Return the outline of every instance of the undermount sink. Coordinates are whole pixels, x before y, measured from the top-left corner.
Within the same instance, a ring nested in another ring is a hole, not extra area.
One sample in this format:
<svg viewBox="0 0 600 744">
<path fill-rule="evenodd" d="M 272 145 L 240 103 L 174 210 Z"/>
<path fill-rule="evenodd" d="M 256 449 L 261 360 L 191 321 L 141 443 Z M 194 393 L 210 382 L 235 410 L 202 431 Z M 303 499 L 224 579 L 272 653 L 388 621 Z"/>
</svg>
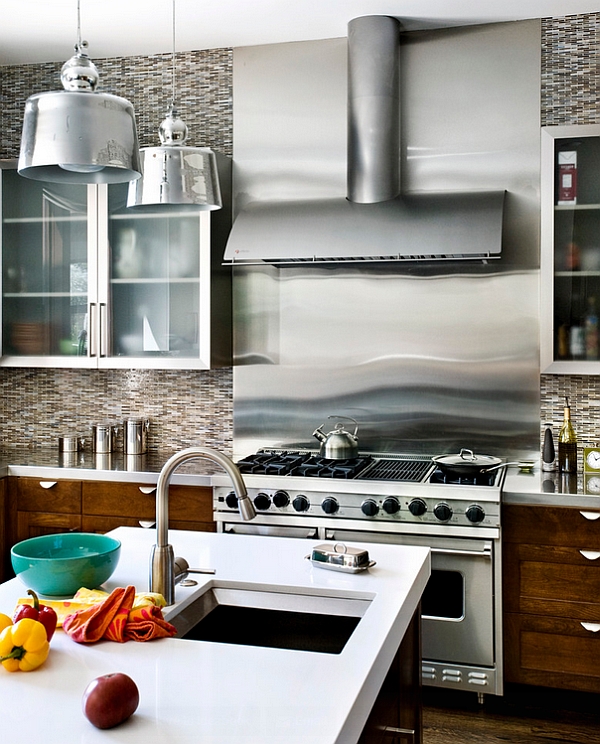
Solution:
<svg viewBox="0 0 600 744">
<path fill-rule="evenodd" d="M 258 589 L 228 582 L 214 581 L 189 604 L 180 610 L 165 614 L 165 618 L 177 628 L 177 637 L 192 640 L 337 654 L 341 652 L 372 601 L 362 597 L 336 597 L 318 594 L 300 593 L 278 589 Z"/>
</svg>

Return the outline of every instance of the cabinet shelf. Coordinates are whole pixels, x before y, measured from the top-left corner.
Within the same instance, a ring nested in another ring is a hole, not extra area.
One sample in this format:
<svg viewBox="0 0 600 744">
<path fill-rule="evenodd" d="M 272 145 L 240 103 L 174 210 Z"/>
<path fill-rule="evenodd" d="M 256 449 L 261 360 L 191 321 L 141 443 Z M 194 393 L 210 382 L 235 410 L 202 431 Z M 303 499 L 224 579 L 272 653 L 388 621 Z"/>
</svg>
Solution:
<svg viewBox="0 0 600 744">
<path fill-rule="evenodd" d="M 111 279 L 111 284 L 133 285 L 137 284 L 141 285 L 146 284 L 199 284 L 199 277 L 185 277 L 177 278 L 162 277 L 158 278 L 115 278 Z"/>
<path fill-rule="evenodd" d="M 590 210 L 588 211 L 600 210 L 600 204 L 575 204 L 571 205 L 555 205 L 554 208 L 555 211 L 565 211 L 569 212 L 576 211 L 583 211 Z"/>
<path fill-rule="evenodd" d="M 11 293 L 10 292 L 1 294 L 3 298 L 17 298 L 21 299 L 40 298 L 87 298 L 87 293 L 83 292 L 17 292 Z"/>
</svg>

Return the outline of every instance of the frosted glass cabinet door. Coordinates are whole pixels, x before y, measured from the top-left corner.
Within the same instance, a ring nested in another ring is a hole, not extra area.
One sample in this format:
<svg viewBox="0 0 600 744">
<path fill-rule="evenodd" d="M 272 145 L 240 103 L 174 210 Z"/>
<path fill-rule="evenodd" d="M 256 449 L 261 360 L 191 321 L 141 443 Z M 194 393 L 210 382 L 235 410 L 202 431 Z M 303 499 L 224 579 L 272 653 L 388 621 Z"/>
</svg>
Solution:
<svg viewBox="0 0 600 744">
<path fill-rule="evenodd" d="M 199 332 L 201 231 L 203 216 L 197 212 L 141 211 L 126 208 L 127 185 L 118 184 L 108 187 L 108 224 L 110 295 L 108 302 L 111 314 L 112 337 L 111 349 L 112 357 L 198 359 L 200 354 Z M 209 252 L 210 239 L 206 243 Z"/>
<path fill-rule="evenodd" d="M 88 258 L 88 190 L 86 185 L 51 184 L 29 180 L 18 175 L 15 169 L 0 170 L 2 181 L 2 355 L 15 360 L 36 357 L 65 357 L 65 363 L 87 362 Z"/>
</svg>

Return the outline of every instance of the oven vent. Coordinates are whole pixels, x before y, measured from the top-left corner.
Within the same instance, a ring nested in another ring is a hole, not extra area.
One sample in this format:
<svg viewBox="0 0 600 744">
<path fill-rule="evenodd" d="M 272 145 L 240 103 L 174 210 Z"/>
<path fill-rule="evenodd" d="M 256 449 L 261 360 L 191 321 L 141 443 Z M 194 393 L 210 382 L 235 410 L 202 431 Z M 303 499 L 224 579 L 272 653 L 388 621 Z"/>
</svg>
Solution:
<svg viewBox="0 0 600 744">
<path fill-rule="evenodd" d="M 432 462 L 430 458 L 422 460 L 416 459 L 377 459 L 373 465 L 357 477 L 358 480 L 404 481 L 405 482 L 421 482 L 432 467 Z"/>
</svg>

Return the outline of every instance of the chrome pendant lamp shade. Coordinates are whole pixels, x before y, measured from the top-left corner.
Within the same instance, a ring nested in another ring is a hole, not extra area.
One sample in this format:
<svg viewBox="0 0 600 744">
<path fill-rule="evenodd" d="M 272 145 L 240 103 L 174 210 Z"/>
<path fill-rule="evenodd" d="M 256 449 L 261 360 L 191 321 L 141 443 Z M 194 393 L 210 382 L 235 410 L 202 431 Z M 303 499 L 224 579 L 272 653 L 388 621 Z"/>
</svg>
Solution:
<svg viewBox="0 0 600 744">
<path fill-rule="evenodd" d="M 26 102 L 18 169 L 19 174 L 30 179 L 66 183 L 118 183 L 140 178 L 141 172 L 138 141 L 133 106 L 128 100 L 115 95 L 95 92 L 99 77 L 97 69 L 86 53 L 87 42 L 81 40 L 78 28 L 78 41 L 75 47 L 75 55 L 62 66 L 61 79 L 64 90 L 31 95 Z"/>
<path fill-rule="evenodd" d="M 160 146 L 142 148 L 140 153 L 144 175 L 139 180 L 130 182 L 127 206 L 136 209 L 151 209 L 157 207 L 181 211 L 210 211 L 222 208 L 222 201 L 215 154 L 210 148 L 185 146 L 189 129 L 178 116 L 174 103 L 175 97 L 175 0 L 173 0 L 173 45 L 172 62 L 173 98 L 165 119 L 161 123 L 159 129 Z"/>
</svg>

